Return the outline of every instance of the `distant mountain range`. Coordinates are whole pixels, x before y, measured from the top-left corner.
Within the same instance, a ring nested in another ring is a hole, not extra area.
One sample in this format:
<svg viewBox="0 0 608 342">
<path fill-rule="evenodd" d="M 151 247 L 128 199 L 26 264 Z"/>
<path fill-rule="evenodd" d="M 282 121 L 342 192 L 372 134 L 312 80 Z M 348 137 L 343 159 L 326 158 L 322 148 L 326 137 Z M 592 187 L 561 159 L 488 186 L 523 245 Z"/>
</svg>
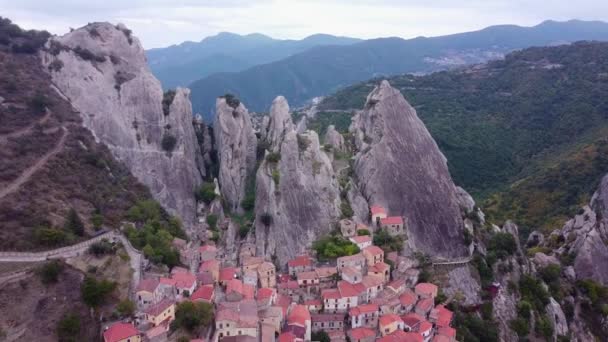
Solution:
<svg viewBox="0 0 608 342">
<path fill-rule="evenodd" d="M 223 32 L 214 36 L 208 37 L 198 42 L 186 42 L 165 48 L 150 49 L 146 53 L 150 67 L 165 89 L 186 86 L 195 81 L 217 72 L 237 72 L 259 64 L 264 64 L 280 60 L 313 47 L 325 45 L 347 45 L 362 41 L 359 39 L 321 34 L 312 35 L 301 40 L 279 40 L 260 34 L 239 35 L 232 33 Z"/>
<path fill-rule="evenodd" d="M 266 111 L 275 96 L 284 95 L 293 106 L 298 106 L 315 97 L 328 94 L 348 85 L 374 77 L 411 73 L 427 73 L 470 64 L 482 63 L 488 60 L 502 58 L 507 52 L 532 46 L 558 45 L 581 40 L 608 40 L 608 22 L 571 20 L 567 22 L 547 21 L 533 27 L 523 27 L 512 25 L 493 26 L 477 31 L 430 38 L 420 37 L 406 40 L 399 38 L 383 38 L 367 40 L 345 45 L 317 46 L 274 62 L 254 66 L 239 72 L 221 72 L 210 75 L 190 85 L 194 110 L 201 113 L 208 122 L 212 118 L 216 97 L 228 93 L 235 94 L 254 111 Z M 267 53 L 278 53 L 274 47 L 263 48 L 260 44 L 256 51 L 268 50 Z M 250 54 L 241 54 L 242 58 L 254 64 L 255 60 Z M 155 57 L 149 61 L 155 71 Z M 343 43 L 352 42 L 346 38 Z M 162 75 L 156 73 L 162 80 Z"/>
</svg>

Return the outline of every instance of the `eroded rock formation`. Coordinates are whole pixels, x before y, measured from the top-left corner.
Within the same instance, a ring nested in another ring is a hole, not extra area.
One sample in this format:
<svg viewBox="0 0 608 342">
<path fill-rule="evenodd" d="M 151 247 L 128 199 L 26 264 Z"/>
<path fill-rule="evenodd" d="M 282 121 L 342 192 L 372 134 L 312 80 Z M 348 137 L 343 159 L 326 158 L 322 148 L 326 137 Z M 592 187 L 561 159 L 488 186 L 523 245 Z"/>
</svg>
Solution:
<svg viewBox="0 0 608 342">
<path fill-rule="evenodd" d="M 245 195 L 247 176 L 253 177 L 252 173 L 256 162 L 256 151 L 257 141 L 248 111 L 242 103 L 229 102 L 223 97 L 216 100 L 216 117 L 214 127 L 214 132 L 219 164 L 219 179 L 222 196 L 229 207 L 238 212 L 242 211 L 241 203 Z"/>
<path fill-rule="evenodd" d="M 344 137 L 336 130 L 334 125 L 330 125 L 327 129 L 324 139 L 324 144 L 327 144 L 332 146 L 332 147 L 335 151 L 344 152 L 345 150 L 345 144 Z"/>
<path fill-rule="evenodd" d="M 193 119 L 188 89 L 179 88 L 173 93 L 163 94 L 160 82 L 150 73 L 142 46 L 126 27 L 121 25 L 115 26 L 108 23 L 93 23 L 60 37 L 54 37 L 47 43 L 48 51 L 42 55 L 43 62 L 51 72 L 53 82 L 60 92 L 71 101 L 82 117 L 84 126 L 90 130 L 97 140 L 108 146 L 114 156 L 125 164 L 136 177 L 149 188 L 152 194 L 171 214 L 178 215 L 190 230 L 195 226 L 196 205 L 192 191 L 201 183 L 200 152 L 192 123 Z"/>
<path fill-rule="evenodd" d="M 392 88 L 385 80 L 368 96 L 365 108 L 354 117 L 350 130 L 354 134 L 356 146 L 358 150 L 355 163 L 355 171 L 361 191 L 370 205 L 377 204 L 386 207 L 391 215 L 406 217 L 408 224 L 408 242 L 412 248 L 436 257 L 452 258 L 467 255 L 463 237 L 463 223 L 460 212 L 456 188 L 450 176 L 445 158 L 415 111 L 408 103 L 397 89 Z"/>
<path fill-rule="evenodd" d="M 276 256 L 281 264 L 300 253 L 321 235 L 329 232 L 332 228 L 332 224 L 338 220 L 340 203 L 339 189 L 329 157 L 321 150 L 317 134 L 311 130 L 298 135 L 290 116 L 288 103 L 282 96 L 273 101 L 267 131 L 261 133 L 266 138 L 269 152 L 257 171 L 256 186 L 256 214 L 255 231 L 258 251 L 260 255 Z"/>
</svg>

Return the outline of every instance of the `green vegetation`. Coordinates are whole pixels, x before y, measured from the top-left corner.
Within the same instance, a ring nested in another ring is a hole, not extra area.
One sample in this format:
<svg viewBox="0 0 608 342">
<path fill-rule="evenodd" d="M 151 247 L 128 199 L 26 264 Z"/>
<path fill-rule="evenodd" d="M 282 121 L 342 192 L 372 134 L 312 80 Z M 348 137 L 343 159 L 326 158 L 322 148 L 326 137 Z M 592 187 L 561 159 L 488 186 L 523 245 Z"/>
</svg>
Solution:
<svg viewBox="0 0 608 342">
<path fill-rule="evenodd" d="M 239 237 L 242 239 L 244 239 L 247 235 L 249 233 L 250 229 L 248 225 L 243 225 L 239 227 Z"/>
<path fill-rule="evenodd" d="M 314 242 L 312 247 L 316 252 L 318 260 L 324 260 L 335 259 L 339 257 L 353 255 L 359 252 L 359 248 L 351 242 L 337 235 L 327 235 L 322 237 Z"/>
<path fill-rule="evenodd" d="M 517 244 L 514 236 L 509 233 L 498 232 L 493 235 L 490 240 L 488 247 L 488 249 L 492 251 L 499 260 L 507 256 L 512 255 L 517 251 Z"/>
<path fill-rule="evenodd" d="M 75 210 L 76 209 L 71 208 L 68 213 L 68 215 L 64 224 L 64 228 L 65 230 L 73 232 L 75 235 L 82 236 L 84 235 L 84 225 L 78 214 Z"/>
<path fill-rule="evenodd" d="M 170 114 L 170 107 L 174 100 L 176 94 L 175 90 L 169 90 L 163 93 L 162 106 L 163 114 L 166 116 Z"/>
<path fill-rule="evenodd" d="M 37 273 L 40 277 L 42 283 L 47 285 L 53 283 L 57 283 L 59 276 L 63 271 L 64 265 L 60 261 L 54 260 L 47 262 L 41 266 L 37 269 Z"/>
<path fill-rule="evenodd" d="M 464 313 L 457 310 L 454 313 L 454 321 L 453 325 L 457 332 L 457 338 L 459 341 L 476 342 L 499 342 L 497 325 L 491 320 L 483 320 L 473 313 Z"/>
<path fill-rule="evenodd" d="M 311 141 L 306 136 L 301 134 L 297 134 L 297 139 L 298 147 L 300 152 L 305 152 L 303 151 L 307 150 L 311 143 Z"/>
<path fill-rule="evenodd" d="M 312 333 L 311 338 L 313 341 L 324 342 L 331 342 L 331 340 L 329 336 L 326 331 L 320 330 L 316 332 L 314 332 Z"/>
<path fill-rule="evenodd" d="M 94 243 L 89 246 L 89 253 L 90 253 L 98 257 L 104 255 L 115 254 L 116 250 L 113 244 L 108 241 L 107 239 L 102 239 L 104 240 Z"/>
<path fill-rule="evenodd" d="M 83 301 L 90 307 L 95 308 L 105 304 L 107 299 L 109 295 L 113 292 L 117 285 L 115 282 L 103 279 L 104 280 L 98 280 L 90 276 L 86 276 L 84 281 L 81 287 L 81 293 Z"/>
<path fill-rule="evenodd" d="M 66 313 L 57 324 L 56 330 L 58 341 L 63 342 L 73 342 L 80 341 L 79 337 L 81 329 L 81 324 L 80 319 L 78 314 L 72 313 Z"/>
<path fill-rule="evenodd" d="M 330 125 L 334 125 L 336 130 L 337 131 L 343 134 L 348 132 L 351 123 L 352 113 L 348 111 L 340 111 L 334 112 L 322 111 L 317 113 L 314 119 L 307 119 L 307 128 L 313 130 L 318 133 L 319 137 L 324 137 L 326 133 L 327 129 Z"/>
<path fill-rule="evenodd" d="M 61 245 L 66 243 L 72 240 L 68 234 L 64 231 L 60 229 L 56 228 L 43 228 L 45 227 L 36 229 L 34 234 L 34 238 L 38 244 L 43 245 L 49 247 L 53 247 Z"/>
<path fill-rule="evenodd" d="M 519 282 L 519 287 L 521 298 L 525 301 L 531 304 L 537 312 L 544 312 L 544 309 L 549 302 L 550 295 L 547 291 L 543 286 L 542 281 L 530 275 L 523 275 Z"/>
<path fill-rule="evenodd" d="M 341 208 L 342 218 L 352 218 L 352 217 L 354 214 L 354 212 L 352 208 L 348 199 L 344 198 L 345 199 L 342 199 L 340 207 Z"/>
<path fill-rule="evenodd" d="M 269 163 L 277 163 L 280 161 L 281 157 L 280 153 L 278 152 L 272 152 L 267 154 L 265 160 Z"/>
<path fill-rule="evenodd" d="M 79 57 L 84 60 L 92 62 L 97 62 L 102 63 L 106 60 L 104 56 L 102 55 L 96 55 L 88 49 L 78 46 L 72 49 L 72 51 Z"/>
<path fill-rule="evenodd" d="M 177 138 L 169 133 L 165 133 L 162 138 L 161 145 L 162 149 L 168 152 L 172 152 L 176 146 L 177 142 Z"/>
<path fill-rule="evenodd" d="M 467 72 L 455 71 L 441 72 L 419 77 L 408 75 L 389 78 L 391 85 L 400 90 L 415 108 L 448 160 L 450 172 L 456 183 L 474 195 L 478 201 L 488 199 L 482 207 L 490 220 L 497 222 L 510 218 L 517 221 L 524 236 L 529 229 L 552 229 L 563 223 L 564 218 L 572 216 L 582 203 L 586 203 L 608 166 L 608 147 L 603 139 L 608 131 L 608 118 L 605 114 L 608 103 L 608 83 L 605 76 L 608 72 L 608 43 L 585 43 L 565 46 L 527 49 L 509 54 L 504 60 L 491 62 L 483 69 L 471 69 Z M 373 80 L 346 88 L 322 101 L 321 109 L 346 110 L 363 107 L 366 96 L 378 80 Z"/>
<path fill-rule="evenodd" d="M 278 169 L 273 169 L 272 172 L 272 178 L 276 186 L 278 187 L 280 182 L 280 173 Z"/>
<path fill-rule="evenodd" d="M 128 299 L 123 299 L 125 300 L 120 301 L 117 306 L 116 309 L 119 314 L 123 317 L 128 317 L 132 316 L 135 312 L 136 307 L 134 302 Z"/>
<path fill-rule="evenodd" d="M 384 229 L 380 229 L 374 235 L 373 240 L 373 244 L 383 249 L 386 253 L 394 251 L 401 251 L 403 248 L 403 244 L 404 242 L 402 237 L 398 236 L 392 236 Z"/>
<path fill-rule="evenodd" d="M 201 326 L 209 326 L 213 320 L 214 314 L 212 305 L 202 302 L 196 302 L 186 301 L 178 304 L 176 310 L 175 319 L 171 324 L 171 329 L 174 330 L 178 328 L 182 328 L 191 332 Z"/>
<path fill-rule="evenodd" d="M 209 204 L 218 196 L 215 192 L 215 184 L 212 182 L 204 182 L 200 187 L 200 188 L 195 191 L 195 196 L 197 200 L 197 201 L 201 201 L 207 204 Z"/>
<path fill-rule="evenodd" d="M 135 223 L 136 227 L 128 227 L 125 232 L 127 237 L 134 247 L 143 251 L 145 256 L 154 263 L 161 263 L 171 267 L 175 266 L 179 264 L 179 252 L 171 245 L 173 238 L 177 237 L 183 239 L 187 238 L 181 227 L 181 223 L 177 218 L 171 217 L 163 210 L 158 203 L 152 200 L 148 200 L 139 202 L 129 210 L 127 216 L 128 220 Z"/>
<path fill-rule="evenodd" d="M 210 228 L 213 230 L 217 228 L 218 216 L 214 214 L 209 214 L 206 219 L 206 221 Z"/>
<path fill-rule="evenodd" d="M 369 236 L 370 234 L 369 230 L 365 229 L 360 229 L 358 230 L 357 231 L 357 236 Z"/>
</svg>

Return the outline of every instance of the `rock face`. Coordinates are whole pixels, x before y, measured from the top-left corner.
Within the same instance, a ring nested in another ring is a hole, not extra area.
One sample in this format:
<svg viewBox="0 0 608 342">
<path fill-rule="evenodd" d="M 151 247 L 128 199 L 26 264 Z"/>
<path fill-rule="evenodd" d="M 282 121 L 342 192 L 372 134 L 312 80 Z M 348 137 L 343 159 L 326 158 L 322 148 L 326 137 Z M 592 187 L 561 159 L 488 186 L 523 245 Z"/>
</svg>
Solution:
<svg viewBox="0 0 608 342">
<path fill-rule="evenodd" d="M 138 40 L 122 25 L 114 26 L 107 23 L 93 23 L 60 37 L 54 37 L 47 43 L 49 51 L 42 54 L 43 63 L 50 69 L 53 82 L 60 92 L 70 100 L 83 119 L 83 125 L 91 131 L 97 140 L 105 144 L 116 158 L 124 163 L 137 178 L 150 189 L 151 193 L 171 214 L 178 215 L 189 229 L 193 229 L 195 225 L 196 205 L 192 192 L 201 183 L 200 152 L 192 123 L 193 119 L 188 89 L 178 88 L 173 95 L 169 94 L 163 102 L 163 92 L 159 81 L 151 74 L 147 65 L 144 51 Z"/>
<path fill-rule="evenodd" d="M 554 328 L 553 338 L 557 341 L 557 336 L 567 336 L 569 331 L 568 324 L 564 313 L 560 305 L 555 299 L 551 297 L 550 301 L 547 305 L 545 310 Z"/>
<path fill-rule="evenodd" d="M 332 146 L 334 150 L 341 152 L 345 152 L 345 142 L 343 137 L 339 132 L 335 130 L 335 126 L 334 125 L 330 125 L 327 129 L 324 139 L 324 144 L 328 144 Z"/>
<path fill-rule="evenodd" d="M 214 127 L 214 132 L 217 151 L 220 166 L 219 171 L 219 179 L 222 196 L 231 209 L 238 212 L 242 212 L 241 203 L 245 195 L 247 177 L 251 175 L 255 166 L 257 141 L 248 111 L 242 103 L 237 103 L 228 104 L 225 98 L 218 98 L 216 104 L 216 115 Z"/>
<path fill-rule="evenodd" d="M 302 252 L 304 247 L 308 246 L 321 235 L 331 231 L 333 223 L 338 222 L 340 203 L 339 189 L 329 157 L 321 150 L 317 134 L 311 130 L 299 135 L 290 119 L 288 102 L 281 96 L 273 101 L 267 131 L 261 132 L 269 147 L 269 152 L 257 171 L 256 184 L 256 215 L 255 230 L 258 255 L 275 256 L 282 263 Z M 269 153 L 281 157 L 278 161 L 272 162 Z"/>
<path fill-rule="evenodd" d="M 383 81 L 368 97 L 364 110 L 355 116 L 350 129 L 354 136 L 358 151 L 355 163 L 355 171 L 363 197 L 367 199 L 369 205 L 377 204 L 386 207 L 390 215 L 407 217 L 408 226 L 408 242 L 412 248 L 436 257 L 453 258 L 467 255 L 463 234 L 463 223 L 460 212 L 456 188 L 450 176 L 445 158 L 415 111 L 403 97 L 399 91 L 391 87 L 387 81 Z"/>
</svg>

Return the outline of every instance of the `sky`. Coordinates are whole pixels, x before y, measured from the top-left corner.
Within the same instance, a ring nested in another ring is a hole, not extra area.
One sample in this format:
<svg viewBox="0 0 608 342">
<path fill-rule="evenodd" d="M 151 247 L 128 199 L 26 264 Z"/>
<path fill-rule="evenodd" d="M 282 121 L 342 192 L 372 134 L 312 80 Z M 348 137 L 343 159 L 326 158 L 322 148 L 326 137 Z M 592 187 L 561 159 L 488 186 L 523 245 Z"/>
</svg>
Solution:
<svg viewBox="0 0 608 342">
<path fill-rule="evenodd" d="M 574 3 L 570 0 L 338 0 L 0 0 L 0 16 L 5 16 L 24 28 L 31 29 L 44 29 L 54 34 L 62 34 L 91 22 L 102 21 L 126 24 L 140 40 L 145 48 L 163 47 L 187 41 L 199 41 L 205 37 L 222 32 L 232 32 L 241 34 L 262 33 L 275 38 L 288 39 L 300 39 L 315 33 L 324 33 L 361 38 L 370 38 L 394 36 L 405 38 L 442 35 L 475 30 L 498 24 L 514 24 L 526 26 L 533 26 L 545 20 L 564 20 L 575 19 L 608 21 L 608 0 L 578 0 Z"/>
</svg>

